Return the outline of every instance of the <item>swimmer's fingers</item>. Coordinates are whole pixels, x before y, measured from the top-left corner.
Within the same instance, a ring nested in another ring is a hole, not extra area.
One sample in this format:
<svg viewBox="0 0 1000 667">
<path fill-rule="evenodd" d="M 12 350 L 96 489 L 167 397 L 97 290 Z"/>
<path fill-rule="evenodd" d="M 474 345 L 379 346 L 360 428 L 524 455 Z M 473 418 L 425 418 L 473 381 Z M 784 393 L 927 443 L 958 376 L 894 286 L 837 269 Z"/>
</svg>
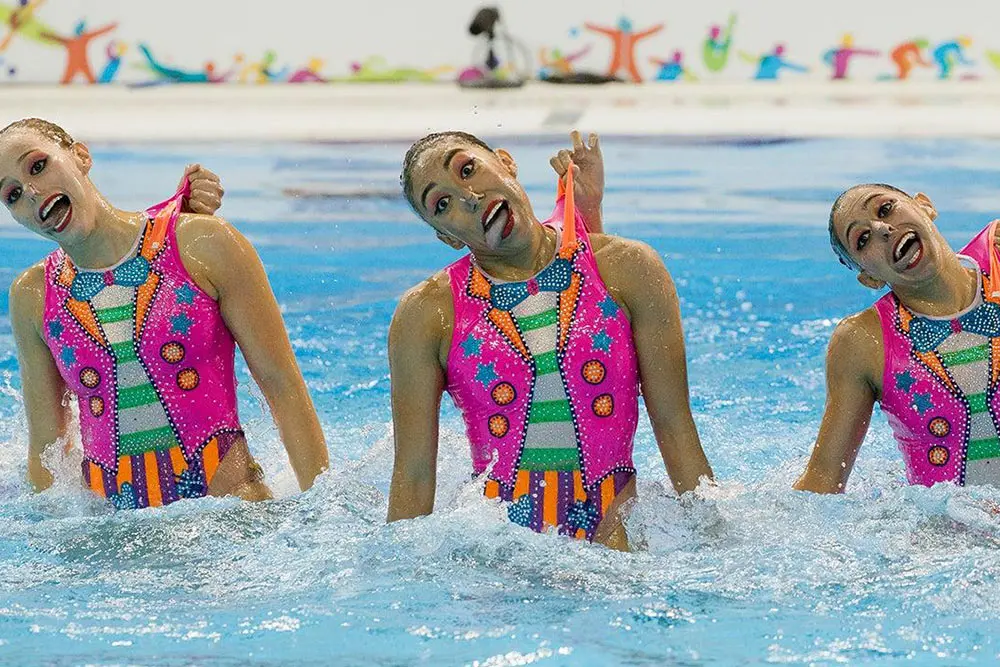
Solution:
<svg viewBox="0 0 1000 667">
<path fill-rule="evenodd" d="M 188 177 L 193 189 L 198 188 L 218 193 L 220 197 L 224 194 L 224 189 L 221 183 L 220 177 L 210 170 L 199 166 L 198 169 L 190 173 Z"/>
<path fill-rule="evenodd" d="M 573 130 L 570 134 L 574 153 L 578 153 L 582 151 L 584 147 L 581 135 L 578 130 Z"/>
<path fill-rule="evenodd" d="M 188 164 L 185 168 L 177 188 L 178 190 L 184 187 L 186 181 L 188 181 L 191 173 L 196 170 L 200 169 L 200 165 L 196 164 Z"/>
<path fill-rule="evenodd" d="M 571 162 L 572 158 L 568 150 L 561 150 L 549 161 L 553 168 L 560 177 L 564 176 Z"/>
<path fill-rule="evenodd" d="M 601 153 L 601 149 L 598 135 L 595 133 L 590 133 L 588 139 L 588 149 L 600 155 Z"/>
<path fill-rule="evenodd" d="M 191 186 L 191 193 L 188 199 L 192 210 L 196 210 L 194 205 L 199 204 L 197 212 L 212 214 L 220 208 L 222 199 L 225 193 L 224 189 L 218 176 L 213 171 L 200 167 L 193 171 L 188 176 Z"/>
<path fill-rule="evenodd" d="M 206 215 L 213 215 L 221 206 L 221 201 L 218 197 L 207 196 L 197 199 L 193 199 L 189 201 L 188 206 L 191 212 Z"/>
</svg>

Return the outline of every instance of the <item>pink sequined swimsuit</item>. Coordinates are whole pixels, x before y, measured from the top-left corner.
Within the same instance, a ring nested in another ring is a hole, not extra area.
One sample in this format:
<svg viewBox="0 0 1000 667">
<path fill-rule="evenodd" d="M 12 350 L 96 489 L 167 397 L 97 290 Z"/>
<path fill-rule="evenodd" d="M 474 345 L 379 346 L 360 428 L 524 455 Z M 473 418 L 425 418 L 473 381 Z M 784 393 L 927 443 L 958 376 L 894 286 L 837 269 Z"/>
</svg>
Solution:
<svg viewBox="0 0 1000 667">
<path fill-rule="evenodd" d="M 886 414 L 905 461 L 909 483 L 929 486 L 939 482 L 1000 485 L 1000 440 L 997 427 L 1000 414 L 1000 393 L 997 389 L 1000 372 L 1000 264 L 994 242 L 996 227 L 995 221 L 974 238 L 959 254 L 979 273 L 979 288 L 974 303 L 963 312 L 949 318 L 930 318 L 910 311 L 890 292 L 874 304 L 881 322 L 885 362 L 881 408 Z"/>
<path fill-rule="evenodd" d="M 168 201 L 146 210 L 148 219 L 132 251 L 114 267 L 98 271 L 78 269 L 61 249 L 50 254 L 45 261 L 46 284 L 43 334 L 63 379 L 78 399 L 84 457 L 83 476 L 87 486 L 122 509 L 164 505 L 182 498 L 205 496 L 216 469 L 233 443 L 243 437 L 238 416 L 234 362 L 235 341 L 224 322 L 217 302 L 198 287 L 185 270 L 177 246 L 175 226 L 184 189 Z"/>
<path fill-rule="evenodd" d="M 454 304 L 454 330 L 447 366 L 447 390 L 464 417 L 476 475 L 489 471 L 485 494 L 512 503 L 507 510 L 512 521 L 541 532 L 554 525 L 562 533 L 589 540 L 617 494 L 634 478 L 632 450 L 638 415 L 638 378 L 637 359 L 629 320 L 610 295 L 601 278 L 583 221 L 577 212 L 572 221 L 576 238 L 563 245 L 552 262 L 532 279 L 512 284 L 493 280 L 475 265 L 470 254 L 447 268 Z M 560 198 L 554 215 L 543 224 L 563 233 L 565 198 Z"/>
</svg>

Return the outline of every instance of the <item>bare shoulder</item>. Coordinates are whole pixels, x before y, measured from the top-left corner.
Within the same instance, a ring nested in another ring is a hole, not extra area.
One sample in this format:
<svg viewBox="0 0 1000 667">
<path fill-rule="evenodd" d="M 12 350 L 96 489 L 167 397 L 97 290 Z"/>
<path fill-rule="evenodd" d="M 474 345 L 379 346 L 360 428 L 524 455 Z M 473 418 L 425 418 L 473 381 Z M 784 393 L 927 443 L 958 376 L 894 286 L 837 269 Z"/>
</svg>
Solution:
<svg viewBox="0 0 1000 667">
<path fill-rule="evenodd" d="M 595 234 L 590 237 L 599 273 L 614 300 L 624 307 L 629 320 L 638 309 L 653 308 L 655 304 L 676 303 L 677 297 L 672 279 L 659 253 L 647 244 L 637 240 L 602 234 Z M 649 298 L 652 294 L 661 295 L 661 300 Z"/>
<path fill-rule="evenodd" d="M 183 254 L 191 253 L 196 254 L 206 252 L 230 252 L 250 243 L 245 238 L 230 222 L 216 216 L 197 214 L 182 214 L 178 219 L 176 226 L 176 234 L 179 248 Z"/>
<path fill-rule="evenodd" d="M 453 318 L 453 307 L 449 277 L 445 271 L 441 271 L 409 289 L 402 295 L 393 315 L 390 333 L 391 338 L 394 331 L 400 332 L 405 331 L 408 337 L 416 333 L 426 333 L 443 332 L 450 329 Z"/>
<path fill-rule="evenodd" d="M 15 326 L 22 322 L 32 322 L 40 331 L 40 324 L 43 316 L 45 292 L 45 268 L 44 261 L 35 264 L 23 271 L 13 282 L 9 290 L 10 308 L 11 315 Z"/>
<path fill-rule="evenodd" d="M 872 307 L 843 319 L 835 327 L 829 344 L 827 358 L 828 372 L 837 375 L 861 375 L 875 387 L 881 391 L 881 370 L 884 365 L 881 323 L 876 310 Z"/>
<path fill-rule="evenodd" d="M 250 275 L 248 268 L 258 259 L 253 247 L 243 234 L 226 220 L 215 216 L 199 214 L 182 214 L 177 221 L 176 232 L 178 250 L 185 268 L 197 285 L 214 299 L 219 299 L 221 284 L 232 284 L 242 276 Z"/>
<path fill-rule="evenodd" d="M 842 319 L 835 328 L 831 338 L 830 348 L 840 350 L 851 350 L 855 352 L 867 352 L 880 351 L 882 346 L 881 323 L 876 310 L 872 307 Z"/>
<path fill-rule="evenodd" d="M 601 263 L 628 263 L 632 266 L 656 266 L 663 267 L 663 262 L 660 256 L 652 247 L 645 243 L 634 239 L 602 234 L 592 234 L 590 237 L 593 251 L 600 267 Z"/>
</svg>

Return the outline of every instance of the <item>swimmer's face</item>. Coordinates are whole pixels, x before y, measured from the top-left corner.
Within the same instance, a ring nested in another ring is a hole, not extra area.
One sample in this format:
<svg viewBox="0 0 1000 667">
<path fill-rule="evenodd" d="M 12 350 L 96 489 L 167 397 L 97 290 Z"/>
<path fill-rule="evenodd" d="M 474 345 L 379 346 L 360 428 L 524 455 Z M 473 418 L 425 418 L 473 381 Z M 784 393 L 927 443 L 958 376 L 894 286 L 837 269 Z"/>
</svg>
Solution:
<svg viewBox="0 0 1000 667">
<path fill-rule="evenodd" d="M 934 275 L 940 258 L 950 250 L 934 224 L 937 214 L 933 205 L 926 195 L 919 193 L 913 197 L 879 186 L 864 186 L 848 192 L 834 216 L 834 231 L 860 269 L 859 281 L 868 286 L 877 288 L 886 285 L 916 284 Z"/>
<path fill-rule="evenodd" d="M 54 240 L 61 245 L 70 245 L 90 235 L 96 218 L 96 207 L 88 174 L 91 164 L 90 152 L 83 144 L 77 143 L 68 148 L 37 132 L 27 129 L 11 131 L 0 138 L 0 198 L 19 224 L 41 236 Z"/>
<path fill-rule="evenodd" d="M 441 240 L 456 248 L 466 247 L 479 253 L 498 254 L 520 247 L 534 219 L 526 194 L 516 177 L 517 169 L 512 157 L 504 150 L 493 151 L 455 139 L 434 144 L 419 155 L 413 169 L 411 196 L 418 212 L 437 232 Z"/>
</svg>

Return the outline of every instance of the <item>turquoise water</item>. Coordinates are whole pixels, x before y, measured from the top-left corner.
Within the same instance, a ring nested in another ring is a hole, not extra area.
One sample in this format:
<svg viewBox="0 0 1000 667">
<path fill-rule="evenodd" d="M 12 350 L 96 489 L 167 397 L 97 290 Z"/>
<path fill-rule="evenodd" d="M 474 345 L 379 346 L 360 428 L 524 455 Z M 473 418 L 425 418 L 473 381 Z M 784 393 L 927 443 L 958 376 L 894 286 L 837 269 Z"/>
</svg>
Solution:
<svg viewBox="0 0 1000 667">
<path fill-rule="evenodd" d="M 5 295 L 0 300 L 0 372 L 0 663 L 66 665 L 470 664 L 486 665 L 994 664 L 999 657 L 1000 523 L 982 509 L 985 500 L 1000 501 L 997 489 L 907 488 L 883 416 L 877 413 L 846 496 L 822 497 L 789 490 L 807 457 L 824 404 L 824 347 L 838 318 L 865 307 L 874 297 L 836 262 L 826 240 L 827 207 L 842 187 L 871 179 L 929 193 L 938 205 L 945 234 L 957 247 L 990 220 L 1000 189 L 997 142 L 915 141 L 683 142 L 605 137 L 607 230 L 648 242 L 663 255 L 682 300 L 695 420 L 720 483 L 707 500 L 684 506 L 673 498 L 645 416 L 636 443 L 640 497 L 628 529 L 641 550 L 627 555 L 517 528 L 468 481 L 469 457 L 456 410 L 445 400 L 436 514 L 386 527 L 384 520 L 392 454 L 385 334 L 396 300 L 405 289 L 455 258 L 394 195 L 403 145 L 96 145 L 94 180 L 116 205 L 138 208 L 169 195 L 186 161 L 200 160 L 223 175 L 228 194 L 222 212 L 251 238 L 265 262 L 327 434 L 333 468 L 309 493 L 298 494 L 282 447 L 244 366 L 240 370 L 242 418 L 279 499 L 260 505 L 208 498 L 140 512 L 112 512 L 79 490 L 73 460 L 60 462 L 56 489 L 32 496 L 23 482 L 26 439 Z M 554 188 L 547 161 L 558 143 L 509 143 L 539 214 L 546 214 Z M 3 285 L 50 248 L 5 220 L 0 229 Z M 287 190 L 327 191 L 328 197 L 290 197 Z"/>
</svg>

